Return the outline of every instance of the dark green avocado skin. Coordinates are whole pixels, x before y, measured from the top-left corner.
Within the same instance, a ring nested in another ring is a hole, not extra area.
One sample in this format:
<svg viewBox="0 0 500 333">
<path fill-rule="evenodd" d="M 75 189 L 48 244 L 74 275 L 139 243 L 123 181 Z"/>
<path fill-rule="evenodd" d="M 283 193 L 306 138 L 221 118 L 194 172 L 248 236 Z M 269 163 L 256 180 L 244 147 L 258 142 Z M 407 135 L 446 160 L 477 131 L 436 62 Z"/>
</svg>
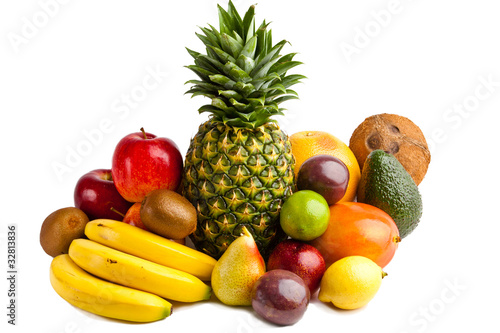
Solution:
<svg viewBox="0 0 500 333">
<path fill-rule="evenodd" d="M 362 174 L 358 188 L 357 195 L 357 201 L 375 206 L 384 211 L 392 217 L 398 227 L 401 239 L 410 234 L 416 227 L 419 222 L 422 215 L 422 200 L 417 186 L 410 175 L 393 155 L 382 150 L 374 150 L 368 156 L 363 167 Z"/>
</svg>

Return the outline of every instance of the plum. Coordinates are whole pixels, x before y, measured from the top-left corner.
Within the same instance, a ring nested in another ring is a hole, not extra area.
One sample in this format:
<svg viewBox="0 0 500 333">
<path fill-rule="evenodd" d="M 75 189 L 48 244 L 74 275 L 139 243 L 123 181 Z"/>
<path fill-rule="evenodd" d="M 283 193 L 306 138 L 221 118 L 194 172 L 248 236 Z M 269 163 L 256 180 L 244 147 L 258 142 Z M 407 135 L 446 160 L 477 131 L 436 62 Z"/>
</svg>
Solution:
<svg viewBox="0 0 500 333">
<path fill-rule="evenodd" d="M 303 242 L 291 239 L 287 239 L 279 243 L 270 254 L 267 264 L 267 270 L 270 271 L 276 269 L 284 269 L 292 272 L 301 277 L 309 288 L 311 295 L 315 293 L 319 288 L 321 279 L 326 269 L 324 259 L 319 251 L 313 246 Z"/>
<path fill-rule="evenodd" d="M 255 283 L 252 290 L 252 306 L 256 313 L 263 318 L 275 324 L 284 326 L 294 324 L 302 318 L 306 310 L 310 300 L 310 290 L 301 277 L 294 273 L 283 269 L 276 269 L 267 272 L 258 279 Z"/>
<path fill-rule="evenodd" d="M 349 181 L 350 176 L 349 171 L 345 164 L 338 158 L 330 155 L 315 155 L 315 156 L 308 158 L 300 167 L 297 178 L 297 188 L 300 190 L 311 190 L 320 194 L 325 198 L 329 205 L 332 205 L 339 201 L 345 194 Z"/>
</svg>

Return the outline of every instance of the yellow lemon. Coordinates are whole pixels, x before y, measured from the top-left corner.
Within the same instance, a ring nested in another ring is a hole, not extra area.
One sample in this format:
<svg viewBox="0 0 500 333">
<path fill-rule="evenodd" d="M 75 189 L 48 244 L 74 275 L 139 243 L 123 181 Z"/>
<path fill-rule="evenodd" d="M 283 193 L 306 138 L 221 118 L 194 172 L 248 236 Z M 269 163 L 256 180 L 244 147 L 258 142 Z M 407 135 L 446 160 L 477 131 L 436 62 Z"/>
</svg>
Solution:
<svg viewBox="0 0 500 333">
<path fill-rule="evenodd" d="M 386 275 L 378 265 L 368 258 L 360 256 L 349 256 L 339 260 L 334 263 L 327 269 L 322 278 L 318 296 L 319 300 L 326 303 L 331 302 L 335 306 L 342 309 L 357 309 L 366 305 L 371 301 L 379 289 L 381 284 L 382 278 Z"/>
</svg>

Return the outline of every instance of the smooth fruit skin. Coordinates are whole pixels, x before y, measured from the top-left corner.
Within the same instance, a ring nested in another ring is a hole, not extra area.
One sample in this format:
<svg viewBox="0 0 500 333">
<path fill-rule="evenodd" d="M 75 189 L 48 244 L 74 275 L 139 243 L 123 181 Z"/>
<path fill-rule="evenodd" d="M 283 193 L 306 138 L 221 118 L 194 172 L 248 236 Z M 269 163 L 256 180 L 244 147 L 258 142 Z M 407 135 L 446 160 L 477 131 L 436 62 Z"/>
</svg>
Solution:
<svg viewBox="0 0 500 333">
<path fill-rule="evenodd" d="M 296 274 L 303 279 L 305 283 L 308 287 L 311 295 L 315 293 L 319 287 L 321 279 L 325 271 L 325 262 L 320 252 L 315 247 L 303 242 L 289 239 L 280 243 L 275 247 L 268 260 L 267 269 L 269 271 L 277 269 L 282 269 L 290 271 Z"/>
<path fill-rule="evenodd" d="M 124 217 L 120 214 L 125 214 L 132 204 L 121 196 L 117 189 L 113 180 L 111 169 L 96 169 L 85 174 L 78 180 L 74 190 L 74 198 L 75 206 L 85 212 L 90 220 L 101 218 L 120 220 Z M 118 211 L 118 213 L 112 210 Z"/>
<path fill-rule="evenodd" d="M 141 203 L 134 203 L 129 209 L 126 213 L 124 217 L 122 222 L 126 223 L 133 226 L 140 228 L 144 230 L 148 230 L 144 225 L 140 217 L 140 213 Z"/>
<path fill-rule="evenodd" d="M 209 299 L 211 295 L 211 288 L 200 280 L 191 274 L 130 255 L 87 239 L 78 239 L 73 241 L 69 249 L 69 255 L 76 264 L 88 272 L 96 276 L 121 285 L 151 293 L 162 297 L 166 299 L 183 302 L 195 302 Z"/>
<path fill-rule="evenodd" d="M 370 302 L 376 294 L 380 287 L 382 278 L 386 275 L 378 265 L 368 258 L 360 256 L 350 256 L 337 261 L 328 268 L 323 277 L 318 298 L 321 302 L 331 302 L 336 307 L 347 310 L 357 309 L 364 306 Z"/>
<path fill-rule="evenodd" d="M 316 155 L 308 159 L 302 164 L 298 173 L 297 182 L 297 186 L 298 190 L 312 190 L 322 195 L 327 201 L 329 205 L 333 205 L 343 198 L 347 189 L 349 181 L 349 171 L 344 163 L 336 157 L 329 155 Z"/>
<path fill-rule="evenodd" d="M 310 294 L 309 289 L 303 280 L 296 274 L 287 270 L 277 269 L 276 270 L 268 271 L 257 280 L 252 289 L 252 306 L 256 313 L 265 319 L 273 323 L 280 325 L 292 325 L 299 321 L 303 316 L 306 310 L 310 300 Z"/>
<path fill-rule="evenodd" d="M 383 268 L 392 260 L 400 241 L 399 232 L 397 227 L 392 218 L 385 212 L 373 206 L 362 203 L 354 202 L 346 202 L 342 203 L 338 203 L 330 207 L 330 219 L 327 230 L 319 237 L 310 243 L 320 251 L 323 256 L 327 267 L 336 261 L 345 257 L 356 255 L 367 257 Z"/>
<path fill-rule="evenodd" d="M 219 300 L 226 305 L 239 306 L 250 306 L 252 303 L 252 289 L 254 284 L 265 272 L 265 263 L 252 236 L 245 227 L 243 227 L 241 236 L 231 243 L 227 249 L 217 262 L 213 270 L 211 282 L 214 293 Z"/>
<path fill-rule="evenodd" d="M 158 137 L 152 134 L 144 132 L 136 132 L 128 135 L 121 139 L 115 149 L 112 160 L 112 174 L 116 187 L 121 195 L 127 200 L 131 202 L 140 202 L 144 199 L 145 195 L 153 190 L 163 188 L 176 191 L 180 183 L 183 164 L 182 156 L 176 144 L 170 139 L 163 137 Z"/>
<path fill-rule="evenodd" d="M 197 277 L 203 281 L 209 281 L 211 277 L 212 271 L 217 261 L 209 256 L 196 250 L 152 233 L 119 221 L 100 219 L 87 223 L 85 230 L 85 234 L 89 239 L 118 250 L 162 265 L 180 270 L 191 274 Z"/>
<path fill-rule="evenodd" d="M 301 190 L 291 195 L 285 202 L 280 213 L 280 225 L 284 232 L 293 239 L 305 241 L 310 241 L 318 237 L 324 233 L 328 226 L 330 213 L 328 204 L 325 198 L 318 193 L 310 190 Z"/>
<path fill-rule="evenodd" d="M 348 168 L 350 175 L 348 187 L 344 196 L 339 202 L 351 202 L 355 200 L 358 185 L 361 175 L 360 166 L 355 156 L 348 145 L 330 133 L 319 131 L 304 131 L 295 133 L 290 136 L 290 142 L 292 146 L 292 152 L 296 160 L 295 171 L 297 177 L 301 165 L 309 158 L 316 155 L 325 154 L 331 155 L 340 159 Z"/>
<path fill-rule="evenodd" d="M 68 254 L 64 254 L 56 257 L 52 260 L 50 268 L 50 282 L 56 292 L 64 299 L 71 304 L 79 308 L 101 316 L 117 319 L 136 322 L 151 322 L 163 319 L 171 314 L 172 304 L 157 295 L 111 283 L 96 277 L 88 273 L 75 264 Z"/>
</svg>

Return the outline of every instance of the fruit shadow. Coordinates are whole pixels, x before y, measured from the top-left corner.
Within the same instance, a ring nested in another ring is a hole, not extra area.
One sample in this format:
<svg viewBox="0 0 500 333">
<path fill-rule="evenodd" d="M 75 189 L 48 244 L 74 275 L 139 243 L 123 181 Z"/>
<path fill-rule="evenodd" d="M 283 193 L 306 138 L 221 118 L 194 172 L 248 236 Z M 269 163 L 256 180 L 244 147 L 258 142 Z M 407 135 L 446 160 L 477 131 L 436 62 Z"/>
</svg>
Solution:
<svg viewBox="0 0 500 333">
<path fill-rule="evenodd" d="M 241 314 L 246 314 L 252 318 L 249 322 L 261 328 L 275 328 L 284 327 L 281 325 L 275 324 L 265 320 L 256 313 L 251 305 L 247 306 L 235 306 L 229 305 L 222 303 L 212 292 L 211 299 L 207 302 L 214 303 L 223 308 L 226 308 L 236 314 L 231 317 L 239 317 L 238 313 Z M 243 318 L 249 318 L 248 316 Z"/>
<path fill-rule="evenodd" d="M 75 306 L 71 305 L 80 315 L 87 318 L 91 320 L 92 321 L 82 321 L 85 323 L 89 323 L 89 327 L 91 325 L 93 321 L 98 322 L 110 322 L 118 324 L 131 325 L 149 325 L 155 322 L 137 322 L 118 319 L 102 316 L 81 309 Z"/>
<path fill-rule="evenodd" d="M 207 300 L 196 302 L 184 302 L 176 301 L 168 299 L 168 300 L 172 305 L 172 313 L 179 311 L 185 311 L 183 310 L 187 308 L 191 308 L 194 306 L 201 305 L 205 303 L 209 303 L 214 304 L 214 303 L 223 307 L 231 307 L 231 309 L 237 308 L 235 309 L 241 308 L 237 307 L 229 306 L 223 303 L 216 297 L 212 289 L 211 297 Z M 211 286 L 210 282 L 203 281 L 208 285 L 211 287 Z M 248 307 L 240 307 L 242 308 L 240 309 L 244 310 Z M 252 309 L 250 306 L 250 310 Z"/>
<path fill-rule="evenodd" d="M 322 302 L 318 299 L 316 294 L 316 297 L 312 298 L 311 299 L 310 303 L 314 303 L 316 306 L 321 307 L 325 307 L 338 313 L 342 315 L 354 315 L 359 312 L 363 311 L 364 307 L 363 307 L 356 309 L 348 310 L 339 308 L 334 305 L 330 302 L 328 303 Z"/>
</svg>

